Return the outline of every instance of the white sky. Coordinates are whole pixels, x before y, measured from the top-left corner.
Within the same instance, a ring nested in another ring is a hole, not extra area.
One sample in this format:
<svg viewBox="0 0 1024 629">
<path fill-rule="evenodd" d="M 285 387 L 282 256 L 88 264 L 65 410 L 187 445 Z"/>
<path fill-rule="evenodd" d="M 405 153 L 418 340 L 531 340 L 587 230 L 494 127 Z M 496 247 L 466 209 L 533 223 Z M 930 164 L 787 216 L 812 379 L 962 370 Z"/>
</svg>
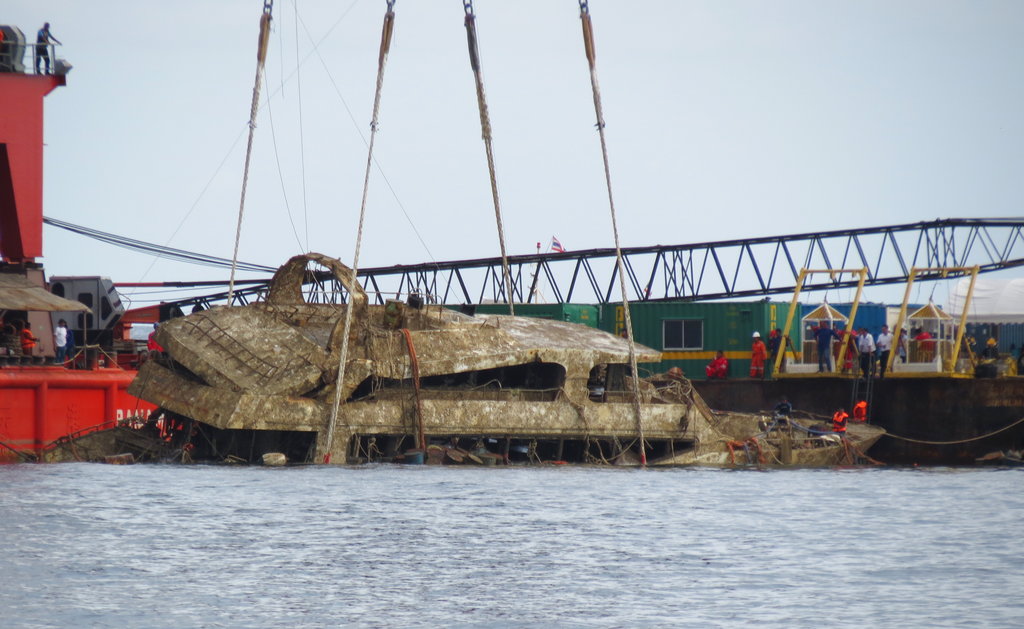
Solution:
<svg viewBox="0 0 1024 629">
<path fill-rule="evenodd" d="M 591 0 L 621 245 L 673 244 L 890 224 L 950 217 L 1020 216 L 1024 184 L 1024 1 L 653 0 L 646 2 Z M 30 39 L 45 20 L 63 44 L 58 53 L 73 65 L 67 85 L 46 98 L 44 211 L 47 216 L 174 247 L 230 258 L 235 233 L 261 0 L 48 0 L 6 0 L 2 20 L 20 27 Z M 384 0 L 277 0 L 266 79 L 254 150 L 239 259 L 275 266 L 302 250 L 321 251 L 351 264 L 368 136 Z M 372 176 L 360 267 L 496 256 L 499 252 L 473 81 L 467 58 L 462 2 L 397 0 L 395 38 L 386 74 L 376 154 L 394 194 L 377 170 Z M 509 254 L 531 253 L 554 234 L 570 250 L 611 246 L 613 237 L 576 0 L 474 1 Z M 119 281 L 225 279 L 228 272 L 150 258 L 46 227 L 44 261 L 49 275 L 105 275 Z M 295 228 L 285 210 L 282 179 Z M 138 292 L 136 306 L 151 297 Z"/>
</svg>

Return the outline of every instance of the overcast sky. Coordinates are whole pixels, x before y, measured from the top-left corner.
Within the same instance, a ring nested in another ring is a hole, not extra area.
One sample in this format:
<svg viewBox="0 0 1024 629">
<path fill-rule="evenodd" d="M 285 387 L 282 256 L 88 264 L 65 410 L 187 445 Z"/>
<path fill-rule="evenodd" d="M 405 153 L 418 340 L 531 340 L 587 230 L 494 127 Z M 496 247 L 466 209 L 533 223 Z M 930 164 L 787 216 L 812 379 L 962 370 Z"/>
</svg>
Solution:
<svg viewBox="0 0 1024 629">
<path fill-rule="evenodd" d="M 938 218 L 1020 216 L 1024 184 L 1024 1 L 887 1 L 591 0 L 621 245 L 673 244 L 890 224 Z M 58 53 L 73 65 L 67 85 L 46 97 L 44 213 L 49 217 L 183 249 L 230 258 L 237 219 L 261 0 L 47 0 L 6 0 L 2 19 L 21 28 L 30 39 L 45 20 L 63 44 Z M 274 266 L 303 250 L 321 251 L 351 263 L 362 186 L 384 0 L 277 0 L 239 259 Z M 397 1 L 394 42 L 386 74 L 376 156 L 383 170 L 372 173 L 361 267 L 495 256 L 499 248 L 460 1 Z M 613 237 L 576 0 L 475 0 L 479 38 L 509 254 L 530 253 L 556 235 L 569 250 L 611 246 Z M 49 275 L 105 275 L 119 281 L 223 279 L 228 272 L 150 258 L 46 227 L 44 260 Z"/>
</svg>

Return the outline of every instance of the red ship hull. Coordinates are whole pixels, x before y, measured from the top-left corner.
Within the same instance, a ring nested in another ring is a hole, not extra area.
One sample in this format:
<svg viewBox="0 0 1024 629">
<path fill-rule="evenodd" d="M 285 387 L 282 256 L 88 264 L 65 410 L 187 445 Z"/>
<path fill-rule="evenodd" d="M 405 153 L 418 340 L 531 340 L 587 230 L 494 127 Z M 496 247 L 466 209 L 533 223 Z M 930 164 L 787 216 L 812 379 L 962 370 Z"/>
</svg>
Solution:
<svg viewBox="0 0 1024 629">
<path fill-rule="evenodd" d="M 131 417 L 147 417 L 156 408 L 151 404 L 128 395 L 125 390 L 138 372 L 114 368 L 100 368 L 92 370 L 68 370 L 61 367 L 22 366 L 0 368 L 0 444 L 0 461 L 19 461 L 25 458 L 18 453 L 32 455 L 38 458 L 57 440 L 65 436 L 83 434 L 90 431 L 113 427 L 120 420 Z"/>
</svg>

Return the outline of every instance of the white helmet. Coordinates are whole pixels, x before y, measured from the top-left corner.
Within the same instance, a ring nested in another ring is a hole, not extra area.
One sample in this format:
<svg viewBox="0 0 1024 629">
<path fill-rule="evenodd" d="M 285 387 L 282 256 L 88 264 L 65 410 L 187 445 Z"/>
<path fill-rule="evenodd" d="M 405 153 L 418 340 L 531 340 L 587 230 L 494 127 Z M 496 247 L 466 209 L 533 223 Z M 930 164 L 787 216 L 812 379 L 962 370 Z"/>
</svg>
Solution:
<svg viewBox="0 0 1024 629">
<path fill-rule="evenodd" d="M 753 332 L 753 338 L 760 338 L 760 334 L 758 331 L 754 331 L 756 332 Z"/>
</svg>

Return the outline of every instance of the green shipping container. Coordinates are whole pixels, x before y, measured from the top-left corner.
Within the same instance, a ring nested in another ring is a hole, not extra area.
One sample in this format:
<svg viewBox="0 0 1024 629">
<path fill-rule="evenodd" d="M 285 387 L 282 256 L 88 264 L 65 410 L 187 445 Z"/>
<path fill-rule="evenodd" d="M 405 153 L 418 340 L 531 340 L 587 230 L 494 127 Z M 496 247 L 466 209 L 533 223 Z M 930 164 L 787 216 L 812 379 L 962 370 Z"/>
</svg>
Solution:
<svg viewBox="0 0 1024 629">
<path fill-rule="evenodd" d="M 705 379 L 705 367 L 720 349 L 729 360 L 728 378 L 748 378 L 753 332 L 758 331 L 767 345 L 770 329 L 784 327 L 790 303 L 758 301 L 754 302 L 654 302 L 629 304 L 635 339 L 639 343 L 663 352 L 663 361 L 659 364 L 643 364 L 639 367 L 652 373 L 663 372 L 674 366 L 680 367 L 689 379 Z M 614 334 L 624 335 L 625 324 L 621 304 L 604 304 L 601 313 L 601 328 Z"/>
</svg>

